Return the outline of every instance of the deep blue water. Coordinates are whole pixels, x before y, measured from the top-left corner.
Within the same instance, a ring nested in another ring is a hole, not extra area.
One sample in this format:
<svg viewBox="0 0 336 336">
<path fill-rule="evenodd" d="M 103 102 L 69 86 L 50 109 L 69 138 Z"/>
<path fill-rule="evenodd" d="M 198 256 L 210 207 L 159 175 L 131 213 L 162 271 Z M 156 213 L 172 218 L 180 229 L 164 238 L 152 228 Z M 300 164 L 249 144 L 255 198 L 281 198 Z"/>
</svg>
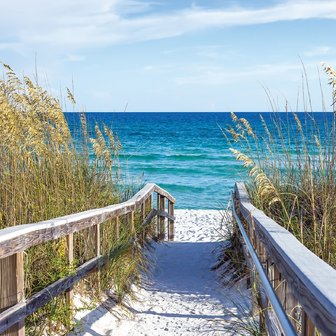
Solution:
<svg viewBox="0 0 336 336">
<path fill-rule="evenodd" d="M 123 148 L 120 156 L 123 173 L 127 175 L 128 181 L 141 179 L 145 182 L 155 182 L 168 191 L 177 199 L 176 208 L 209 209 L 220 209 L 226 206 L 235 182 L 246 178 L 246 173 L 241 163 L 237 162 L 229 150 L 229 146 L 220 129 L 231 123 L 230 113 L 102 113 L 94 112 L 86 114 L 88 124 L 92 130 L 96 123 L 100 124 L 104 123 L 113 129 L 121 141 Z M 258 113 L 237 113 L 239 117 L 246 117 L 254 127 L 261 131 L 262 127 Z M 78 129 L 78 113 L 66 113 L 66 117 L 72 130 Z M 270 120 L 271 114 L 263 113 L 266 122 Z"/>
</svg>

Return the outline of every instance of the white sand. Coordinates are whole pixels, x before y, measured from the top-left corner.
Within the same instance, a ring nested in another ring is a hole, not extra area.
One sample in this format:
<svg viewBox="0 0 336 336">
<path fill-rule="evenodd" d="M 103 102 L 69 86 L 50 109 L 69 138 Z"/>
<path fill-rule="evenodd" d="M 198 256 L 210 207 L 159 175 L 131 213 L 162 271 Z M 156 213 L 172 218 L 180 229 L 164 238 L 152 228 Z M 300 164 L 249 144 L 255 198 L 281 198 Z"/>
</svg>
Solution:
<svg viewBox="0 0 336 336">
<path fill-rule="evenodd" d="M 75 335 L 116 335 L 120 336 L 133 335 L 163 336 L 184 335 L 223 335 L 228 334 L 223 329 L 223 324 L 230 325 L 230 312 L 237 312 L 235 304 L 239 297 L 237 286 L 227 288 L 220 283 L 218 274 L 209 268 L 215 264 L 221 242 L 218 241 L 224 239 L 217 234 L 221 224 L 221 217 L 219 212 L 215 210 L 176 210 L 175 235 L 175 241 L 156 244 L 154 253 L 155 265 L 152 272 L 144 282 L 143 288 L 136 288 L 138 301 L 127 301 L 128 312 L 108 301 L 91 311 L 84 310 L 76 314 L 76 318 L 80 324 Z"/>
</svg>

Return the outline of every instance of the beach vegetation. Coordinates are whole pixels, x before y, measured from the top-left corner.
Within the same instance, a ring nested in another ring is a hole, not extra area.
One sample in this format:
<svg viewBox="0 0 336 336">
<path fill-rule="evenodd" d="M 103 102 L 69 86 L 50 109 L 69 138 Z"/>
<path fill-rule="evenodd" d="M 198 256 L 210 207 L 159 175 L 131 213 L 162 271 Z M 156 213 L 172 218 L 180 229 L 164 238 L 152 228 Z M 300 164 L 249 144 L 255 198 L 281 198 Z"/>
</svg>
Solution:
<svg viewBox="0 0 336 336">
<path fill-rule="evenodd" d="M 336 267 L 336 124 L 335 106 L 336 102 L 336 71 L 324 64 L 323 68 L 328 77 L 328 81 L 331 87 L 331 97 L 330 104 L 333 112 L 324 112 L 316 113 L 312 110 L 308 82 L 303 87 L 302 96 L 307 98 L 306 109 L 301 113 L 289 109 L 289 104 L 285 101 L 285 111 L 281 112 L 274 108 L 270 118 L 261 114 L 259 124 L 252 126 L 247 117 L 243 118 L 232 112 L 232 123 L 223 132 L 231 146 L 231 150 L 237 160 L 241 162 L 248 172 L 246 183 L 250 197 L 254 205 L 291 232 L 306 246 L 318 256 L 332 266 Z"/>
<path fill-rule="evenodd" d="M 134 186 L 126 189 L 120 173 L 119 156 L 122 146 L 117 136 L 109 127 L 96 125 L 93 133 L 88 131 L 85 114 L 80 114 L 81 126 L 75 141 L 64 115 L 60 101 L 54 97 L 37 82 L 26 76 L 19 78 L 9 65 L 3 64 L 4 74 L 0 82 L 0 126 L 2 134 L 0 143 L 0 229 L 23 224 L 37 222 L 121 202 L 138 189 Z M 121 302 L 125 295 L 131 291 L 131 284 L 139 278 L 140 273 L 147 266 L 144 260 L 143 247 L 146 243 L 147 231 L 140 224 L 140 216 L 135 214 L 135 232 L 131 232 L 126 218 L 121 218 L 118 228 L 114 218 L 100 225 L 101 254 L 110 257 L 110 262 L 76 286 L 74 290 L 80 295 L 87 293 L 98 301 L 103 293 L 116 291 L 116 301 Z M 76 267 L 95 256 L 91 243 L 92 233 L 90 228 L 74 234 L 74 261 L 70 266 L 67 260 L 67 245 L 66 238 L 62 238 L 32 247 L 24 253 L 25 275 L 25 297 L 27 298 L 59 279 L 72 273 Z M 72 318 L 76 307 L 67 304 L 63 293 L 26 319 L 26 334 L 33 335 L 67 334 L 74 326 Z M 68 89 L 67 95 L 74 107 L 76 102 L 72 91 Z M 136 237 L 141 237 L 141 243 Z"/>
</svg>

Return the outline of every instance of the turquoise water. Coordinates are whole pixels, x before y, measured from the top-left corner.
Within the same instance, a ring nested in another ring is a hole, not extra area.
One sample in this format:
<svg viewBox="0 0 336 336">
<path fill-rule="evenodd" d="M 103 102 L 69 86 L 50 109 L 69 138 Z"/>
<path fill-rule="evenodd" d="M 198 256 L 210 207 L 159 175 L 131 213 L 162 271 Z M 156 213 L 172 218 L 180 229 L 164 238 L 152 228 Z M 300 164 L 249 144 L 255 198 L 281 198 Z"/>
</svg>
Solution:
<svg viewBox="0 0 336 336">
<path fill-rule="evenodd" d="M 246 173 L 241 164 L 235 160 L 223 135 L 220 127 L 226 127 L 231 121 L 230 113 L 95 113 L 86 113 L 88 125 L 93 129 L 95 123 L 100 124 L 104 123 L 112 128 L 118 135 L 123 146 L 121 154 L 121 161 L 122 169 L 129 180 L 136 180 L 141 179 L 145 182 L 155 182 L 168 191 L 177 199 L 176 208 L 205 209 L 220 209 L 226 206 L 235 182 L 242 180 L 246 177 Z M 239 117 L 245 116 L 255 128 L 262 129 L 258 113 L 238 113 Z M 67 113 L 66 117 L 72 130 L 78 128 L 78 113 Z M 271 118 L 271 114 L 263 114 L 266 121 Z"/>
</svg>

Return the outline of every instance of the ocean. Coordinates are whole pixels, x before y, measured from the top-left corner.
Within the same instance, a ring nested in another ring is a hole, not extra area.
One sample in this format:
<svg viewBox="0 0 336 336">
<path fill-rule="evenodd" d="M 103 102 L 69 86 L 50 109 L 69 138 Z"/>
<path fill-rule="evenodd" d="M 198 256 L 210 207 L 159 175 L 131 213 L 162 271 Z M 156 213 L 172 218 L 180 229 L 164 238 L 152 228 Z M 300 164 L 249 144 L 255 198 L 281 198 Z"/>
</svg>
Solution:
<svg viewBox="0 0 336 336">
<path fill-rule="evenodd" d="M 124 148 L 120 154 L 122 172 L 128 181 L 154 182 L 170 192 L 176 199 L 176 209 L 222 209 L 226 207 L 236 181 L 243 181 L 246 177 L 246 171 L 229 150 L 229 145 L 222 133 L 221 128 L 227 127 L 231 122 L 231 113 L 106 113 L 91 112 L 86 114 L 88 126 L 93 130 L 96 123 L 109 125 L 118 136 Z M 240 117 L 246 117 L 252 125 L 258 129 L 262 128 L 258 113 L 236 113 Z M 66 113 L 66 117 L 72 131 L 76 134 L 75 130 L 79 127 L 78 113 Z M 263 113 L 266 122 L 270 120 L 272 113 Z"/>
</svg>

